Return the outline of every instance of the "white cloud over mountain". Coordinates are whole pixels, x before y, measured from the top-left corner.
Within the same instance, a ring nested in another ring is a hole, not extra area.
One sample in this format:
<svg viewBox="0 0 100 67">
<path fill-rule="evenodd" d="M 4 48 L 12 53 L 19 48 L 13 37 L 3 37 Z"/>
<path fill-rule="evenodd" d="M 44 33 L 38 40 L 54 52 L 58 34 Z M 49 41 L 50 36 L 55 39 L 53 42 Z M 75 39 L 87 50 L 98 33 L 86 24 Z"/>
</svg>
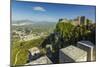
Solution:
<svg viewBox="0 0 100 67">
<path fill-rule="evenodd" d="M 47 10 L 43 7 L 39 6 L 35 6 L 34 8 L 33 6 L 33 10 L 38 11 L 43 11 L 43 12 Z"/>
</svg>

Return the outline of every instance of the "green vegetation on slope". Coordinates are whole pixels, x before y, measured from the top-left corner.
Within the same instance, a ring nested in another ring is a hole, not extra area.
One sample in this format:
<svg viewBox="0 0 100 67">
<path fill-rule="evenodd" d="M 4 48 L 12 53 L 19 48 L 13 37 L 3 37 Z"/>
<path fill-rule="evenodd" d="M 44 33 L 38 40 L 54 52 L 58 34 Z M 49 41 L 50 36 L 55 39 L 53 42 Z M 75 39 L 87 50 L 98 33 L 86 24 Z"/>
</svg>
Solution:
<svg viewBox="0 0 100 67">
<path fill-rule="evenodd" d="M 61 22 L 59 21 L 56 26 L 55 33 L 58 33 L 58 35 L 56 35 L 58 38 L 58 42 L 60 42 L 55 45 L 55 42 L 54 45 L 59 47 L 60 48 L 66 47 L 66 46 L 71 44 L 75 44 L 78 42 L 76 41 L 85 40 L 90 41 L 95 44 L 95 27 L 96 29 L 95 23 L 92 23 L 88 20 L 86 23 L 88 24 L 82 24 L 75 26 L 69 21 L 69 20 L 65 22 Z"/>
<path fill-rule="evenodd" d="M 32 48 L 33 47 L 39 47 L 40 49 L 39 45 L 40 46 L 44 39 L 42 38 L 38 39 L 29 41 L 21 42 L 18 41 L 14 42 L 16 41 L 12 42 L 11 58 L 12 58 L 11 61 L 11 65 L 15 65 L 19 65 L 26 64 L 28 60 L 28 49 Z M 18 51 L 20 51 L 17 57 L 17 61 L 16 64 L 15 63 L 15 61 L 16 55 Z"/>
<path fill-rule="evenodd" d="M 58 32 L 61 36 L 61 37 L 65 38 L 66 37 L 70 37 L 70 35 L 74 26 L 69 22 L 58 22 L 56 26 L 55 32 Z"/>
</svg>

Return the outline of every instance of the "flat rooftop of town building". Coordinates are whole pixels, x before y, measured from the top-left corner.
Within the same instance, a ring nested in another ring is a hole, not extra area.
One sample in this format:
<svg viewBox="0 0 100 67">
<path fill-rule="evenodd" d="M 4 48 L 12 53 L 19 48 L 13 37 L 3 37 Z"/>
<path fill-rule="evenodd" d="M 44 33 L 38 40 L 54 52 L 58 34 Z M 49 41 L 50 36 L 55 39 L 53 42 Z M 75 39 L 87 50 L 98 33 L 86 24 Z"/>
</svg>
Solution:
<svg viewBox="0 0 100 67">
<path fill-rule="evenodd" d="M 29 63 L 25 64 L 26 65 L 31 65 L 44 64 L 51 64 L 52 62 L 46 55 L 44 56 L 43 56 Z"/>
<path fill-rule="evenodd" d="M 78 59 L 82 58 L 83 57 L 87 56 L 87 52 L 79 48 L 72 45 L 69 46 L 65 48 L 59 50 L 69 57 L 75 61 Z"/>
<path fill-rule="evenodd" d="M 89 48 L 94 48 L 93 42 L 92 44 L 90 41 L 79 41 L 78 44 L 80 44 L 84 46 L 91 47 Z"/>
</svg>

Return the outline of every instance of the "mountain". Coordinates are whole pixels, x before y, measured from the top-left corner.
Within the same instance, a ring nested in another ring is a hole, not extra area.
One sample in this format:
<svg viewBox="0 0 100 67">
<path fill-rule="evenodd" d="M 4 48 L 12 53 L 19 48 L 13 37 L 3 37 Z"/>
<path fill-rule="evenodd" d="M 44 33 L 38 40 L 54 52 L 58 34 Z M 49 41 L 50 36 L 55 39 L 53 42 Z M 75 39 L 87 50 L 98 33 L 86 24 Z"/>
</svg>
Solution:
<svg viewBox="0 0 100 67">
<path fill-rule="evenodd" d="M 29 20 L 20 20 L 18 21 L 12 21 L 12 25 L 14 26 L 18 26 L 29 25 L 34 24 L 33 21 Z"/>
<path fill-rule="evenodd" d="M 55 22 L 43 21 L 37 21 L 25 20 L 21 20 L 17 21 L 12 21 L 12 25 L 15 26 L 19 26 L 30 25 L 39 26 L 44 25 L 42 26 L 46 25 L 50 25 L 55 24 Z"/>
<path fill-rule="evenodd" d="M 12 24 L 12 28 L 15 29 L 32 29 L 35 33 L 37 31 L 41 32 L 42 30 L 42 32 L 49 31 L 53 31 L 54 27 L 55 29 L 56 23 L 57 22 L 53 22 L 43 21 L 37 21 L 39 22 L 28 20 L 22 20 L 18 21 L 13 21 Z"/>
</svg>

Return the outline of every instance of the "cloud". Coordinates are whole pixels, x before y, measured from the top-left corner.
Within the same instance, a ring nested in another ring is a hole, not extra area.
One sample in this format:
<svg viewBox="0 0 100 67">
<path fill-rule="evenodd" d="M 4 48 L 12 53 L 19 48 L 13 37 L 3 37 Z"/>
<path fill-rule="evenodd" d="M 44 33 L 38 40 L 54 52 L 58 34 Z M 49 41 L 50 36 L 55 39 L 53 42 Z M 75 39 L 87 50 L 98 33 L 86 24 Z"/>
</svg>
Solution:
<svg viewBox="0 0 100 67">
<path fill-rule="evenodd" d="M 46 9 L 40 6 L 36 6 L 32 8 L 34 9 L 32 10 L 39 11 L 44 11 L 42 12 L 46 11 Z"/>
</svg>

